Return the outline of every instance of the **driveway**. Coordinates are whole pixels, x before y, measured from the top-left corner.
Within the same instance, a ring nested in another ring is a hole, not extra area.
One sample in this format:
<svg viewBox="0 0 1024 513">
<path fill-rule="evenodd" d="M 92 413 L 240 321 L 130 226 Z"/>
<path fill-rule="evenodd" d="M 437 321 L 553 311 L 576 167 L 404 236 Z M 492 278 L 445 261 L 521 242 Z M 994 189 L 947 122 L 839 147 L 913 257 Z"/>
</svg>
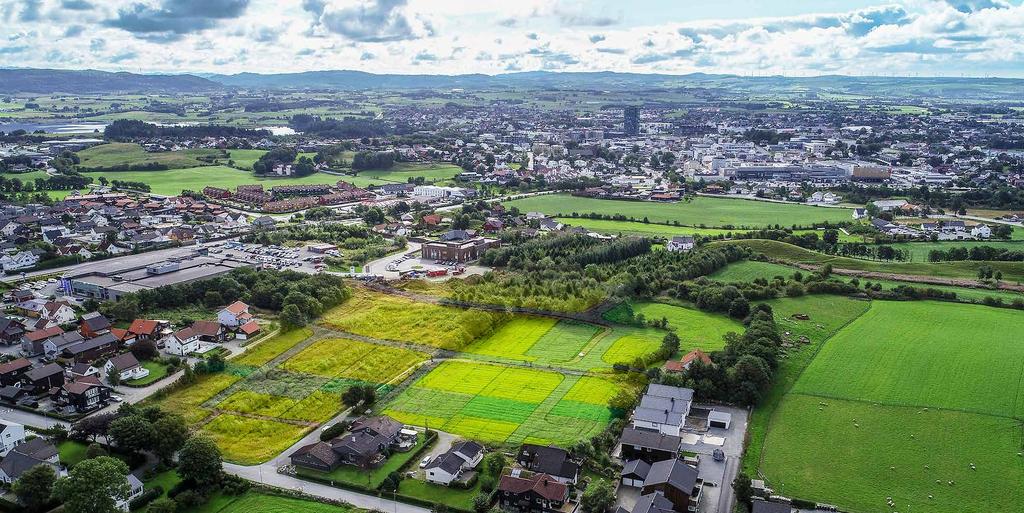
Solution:
<svg viewBox="0 0 1024 513">
<path fill-rule="evenodd" d="M 693 405 L 695 406 L 729 413 L 732 417 L 730 429 L 709 428 L 706 432 L 694 433 L 699 436 L 703 435 L 724 438 L 724 444 L 718 445 L 705 443 L 702 436 L 695 444 L 682 443 L 681 450 L 700 454 L 699 477 L 705 481 L 704 494 L 700 506 L 700 513 L 731 513 L 734 501 L 734 496 L 731 485 L 739 471 L 740 463 L 743 451 L 743 442 L 747 428 L 748 410 L 733 407 Z M 721 449 L 725 455 L 725 462 L 714 462 L 713 454 L 715 449 Z M 713 483 L 718 486 L 711 486 L 706 483 Z"/>
</svg>

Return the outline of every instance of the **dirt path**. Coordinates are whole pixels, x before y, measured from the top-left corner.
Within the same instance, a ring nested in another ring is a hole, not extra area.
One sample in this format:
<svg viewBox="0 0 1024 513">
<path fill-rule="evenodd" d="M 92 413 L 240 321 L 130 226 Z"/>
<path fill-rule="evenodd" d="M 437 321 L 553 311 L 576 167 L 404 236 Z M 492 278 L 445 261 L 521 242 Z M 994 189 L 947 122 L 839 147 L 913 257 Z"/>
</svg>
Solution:
<svg viewBox="0 0 1024 513">
<path fill-rule="evenodd" d="M 839 275 L 873 279 L 879 279 L 917 283 L 952 286 L 982 290 L 1005 290 L 1017 292 L 1024 292 L 1024 285 L 1006 282 L 998 282 L 994 284 L 994 288 L 980 283 L 976 280 L 961 278 L 947 278 L 932 276 L 902 274 L 834 268 L 833 273 Z M 785 261 L 785 265 L 793 266 L 804 270 L 813 271 L 819 270 L 822 266 L 811 264 L 799 264 Z"/>
</svg>

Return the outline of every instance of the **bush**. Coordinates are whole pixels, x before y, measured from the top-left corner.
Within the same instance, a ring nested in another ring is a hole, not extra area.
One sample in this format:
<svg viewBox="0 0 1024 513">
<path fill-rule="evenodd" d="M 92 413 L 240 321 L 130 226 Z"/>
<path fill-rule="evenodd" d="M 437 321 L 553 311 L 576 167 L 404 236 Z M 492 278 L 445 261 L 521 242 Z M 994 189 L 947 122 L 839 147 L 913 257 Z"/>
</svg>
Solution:
<svg viewBox="0 0 1024 513">
<path fill-rule="evenodd" d="M 800 509 L 812 510 L 817 509 L 817 502 L 809 501 L 801 499 L 792 499 L 791 502 L 792 507 Z"/>
<path fill-rule="evenodd" d="M 349 423 L 342 421 L 330 426 L 322 431 L 320 435 L 320 441 L 327 441 L 337 437 L 349 429 Z"/>
<path fill-rule="evenodd" d="M 163 494 L 163 488 L 157 485 L 146 490 L 138 497 L 129 501 L 129 510 L 134 511 L 140 509 L 156 499 Z"/>
<path fill-rule="evenodd" d="M 491 500 L 488 494 L 481 493 L 476 495 L 473 499 L 473 508 L 475 512 L 479 513 L 483 513 L 487 512 L 490 507 Z"/>
</svg>

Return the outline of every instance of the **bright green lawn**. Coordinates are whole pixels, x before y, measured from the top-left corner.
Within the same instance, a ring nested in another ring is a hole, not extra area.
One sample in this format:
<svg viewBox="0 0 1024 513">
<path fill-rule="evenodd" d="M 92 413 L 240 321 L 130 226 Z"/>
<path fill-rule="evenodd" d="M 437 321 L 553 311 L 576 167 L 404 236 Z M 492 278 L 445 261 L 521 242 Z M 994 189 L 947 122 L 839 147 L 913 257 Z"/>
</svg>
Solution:
<svg viewBox="0 0 1024 513">
<path fill-rule="evenodd" d="M 941 410 L 876 405 L 869 402 L 847 401 L 791 394 L 783 401 L 768 437 L 762 470 L 769 484 L 781 495 L 834 504 L 843 510 L 870 513 L 914 512 L 943 513 L 1018 511 L 1024 502 L 1024 463 L 1018 454 L 1022 449 L 1022 432 L 1019 420 Z M 887 496 L 897 503 L 894 509 L 886 505 Z"/>
<path fill-rule="evenodd" d="M 180 194 L 182 190 L 200 191 L 207 186 L 217 187 L 234 190 L 238 185 L 249 184 L 263 184 L 265 188 L 278 185 L 321 184 L 335 184 L 341 177 L 320 173 L 298 178 L 294 177 L 280 178 L 257 177 L 249 172 L 224 166 L 207 166 L 184 169 L 173 169 L 161 171 L 133 171 L 93 173 L 87 175 L 102 175 L 111 180 L 133 181 L 149 183 L 154 194 L 170 196 Z"/>
<path fill-rule="evenodd" d="M 179 168 L 189 168 L 208 165 L 209 163 L 198 160 L 199 156 L 215 156 L 220 154 L 219 150 L 208 149 L 185 150 L 169 152 L 148 152 L 139 145 L 134 143 L 109 143 L 92 147 L 78 152 L 82 167 L 93 168 L 104 168 L 118 166 L 129 166 L 135 168 L 151 164 L 157 164 L 164 165 L 172 169 Z"/>
<path fill-rule="evenodd" d="M 535 196 L 507 202 L 507 206 L 516 206 L 521 212 L 538 211 L 551 215 L 569 215 L 574 212 L 583 213 L 619 214 L 640 220 L 646 217 L 651 221 L 672 223 L 677 221 L 681 224 L 692 226 L 723 227 L 763 227 L 777 224 L 788 227 L 794 225 L 807 226 L 817 222 L 830 221 L 835 222 L 852 220 L 849 209 L 817 207 L 802 205 L 773 203 L 738 199 L 699 197 L 687 202 L 671 203 L 639 202 L 576 197 L 565 194 Z"/>
<path fill-rule="evenodd" d="M 1024 345 L 1019 327 L 1024 326 L 1024 313 L 1012 310 L 959 304 L 921 301 L 905 302 L 875 301 L 868 311 L 830 340 L 800 378 L 793 392 L 811 395 L 878 402 L 893 405 L 937 407 L 1004 416 L 1024 416 Z"/>
<path fill-rule="evenodd" d="M 148 385 L 160 380 L 167 376 L 168 372 L 168 366 L 163 363 L 151 361 L 145 361 L 141 363 L 143 367 L 149 370 L 149 374 L 144 378 L 126 381 L 126 385 L 139 387 Z"/>
<path fill-rule="evenodd" d="M 916 262 L 928 262 L 928 255 L 931 250 L 935 250 L 948 251 L 955 248 L 969 248 L 985 246 L 1019 252 L 1024 252 L 1024 242 L 1020 241 L 944 241 L 942 242 L 910 242 L 891 244 L 890 246 L 909 252 L 911 261 Z"/>
<path fill-rule="evenodd" d="M 753 411 L 748 422 L 748 445 L 743 457 L 743 468 L 750 475 L 755 475 L 761 455 L 764 439 L 776 409 L 802 372 L 812 360 L 824 342 L 840 329 L 867 311 L 871 302 L 830 295 L 816 295 L 775 299 L 763 302 L 772 307 L 776 324 L 785 335 L 785 340 L 795 343 L 795 347 L 786 351 L 786 357 L 781 360 L 772 385 L 767 394 Z M 807 315 L 809 320 L 801 320 L 794 318 L 796 314 Z M 810 344 L 799 343 L 801 337 L 806 337 Z"/>
<path fill-rule="evenodd" d="M 949 278 L 976 279 L 979 266 L 987 265 L 996 270 L 1001 271 L 1006 281 L 1024 281 L 1024 262 L 972 262 L 968 261 L 932 263 L 914 262 L 882 262 L 827 255 L 782 242 L 758 239 L 715 242 L 711 244 L 735 244 L 749 247 L 764 254 L 768 257 L 788 262 L 817 265 L 832 264 L 833 268 L 909 275 L 919 275 Z"/>
<path fill-rule="evenodd" d="M 806 276 L 808 272 L 789 266 L 767 262 L 743 260 L 729 265 L 711 274 L 709 278 L 725 282 L 750 282 L 760 278 L 770 281 L 776 277 L 780 276 L 789 281 L 795 272 L 800 272 Z M 997 298 L 1009 303 L 1017 299 L 1024 299 L 1024 294 L 1006 290 L 939 285 L 915 282 L 862 278 L 858 280 L 862 287 L 868 283 L 881 285 L 887 290 L 902 286 L 908 286 L 925 289 L 935 289 L 955 293 L 958 299 L 967 302 L 979 302 L 988 297 Z M 833 274 L 832 278 L 849 282 L 854 278 Z"/>
<path fill-rule="evenodd" d="M 187 510 L 183 513 L 343 513 L 355 513 L 361 511 L 355 508 L 317 502 L 306 500 L 260 493 L 256 491 L 251 491 L 237 497 L 215 494 L 208 503 L 194 510 Z"/>
<path fill-rule="evenodd" d="M 633 305 L 635 314 L 643 314 L 647 320 L 667 318 L 669 329 L 673 329 L 680 340 L 680 349 L 685 352 L 691 349 L 699 348 L 706 351 L 714 351 L 724 348 L 724 335 L 730 332 L 743 333 L 743 324 L 729 317 L 701 311 L 696 309 L 656 302 L 641 302 Z"/>
</svg>

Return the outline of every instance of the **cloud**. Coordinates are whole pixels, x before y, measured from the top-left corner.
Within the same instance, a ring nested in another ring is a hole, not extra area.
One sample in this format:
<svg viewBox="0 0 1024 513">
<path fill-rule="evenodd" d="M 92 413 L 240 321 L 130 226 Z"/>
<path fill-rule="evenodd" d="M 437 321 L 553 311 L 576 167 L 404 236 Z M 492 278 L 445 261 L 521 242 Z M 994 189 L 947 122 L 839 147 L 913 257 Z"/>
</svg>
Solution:
<svg viewBox="0 0 1024 513">
<path fill-rule="evenodd" d="M 606 40 L 606 36 L 599 34 L 595 34 L 590 36 L 588 38 L 591 43 L 595 43 L 595 44 Z"/>
<path fill-rule="evenodd" d="M 120 63 L 124 61 L 137 59 L 139 53 L 132 51 L 125 51 L 109 57 L 108 60 L 115 63 Z"/>
<path fill-rule="evenodd" d="M 368 61 L 376 59 L 376 55 L 370 52 L 366 51 L 361 54 L 360 59 L 362 61 Z"/>
<path fill-rule="evenodd" d="M 95 6 L 90 2 L 85 0 L 62 0 L 60 5 L 63 9 L 75 11 L 86 11 L 94 9 Z"/>
<path fill-rule="evenodd" d="M 281 34 L 284 29 L 279 27 L 259 27 L 252 32 L 252 37 L 256 42 L 265 43 L 274 42 L 278 40 Z"/>
<path fill-rule="evenodd" d="M 415 55 L 413 59 L 414 61 L 429 62 L 433 62 L 438 60 L 438 58 L 435 54 L 423 51 L 421 51 Z"/>
<path fill-rule="evenodd" d="M 958 11 L 968 14 L 980 11 L 986 9 L 1002 9 L 1012 7 L 1009 3 L 999 0 L 946 0 L 946 3 Z"/>
<path fill-rule="evenodd" d="M 567 26 L 581 27 L 585 26 L 600 27 L 606 27 L 619 24 L 622 20 L 621 13 L 614 16 L 606 15 L 602 13 L 596 13 L 590 8 L 581 5 L 575 7 L 569 8 L 562 6 L 556 6 L 554 9 L 554 14 L 562 25 Z"/>
<path fill-rule="evenodd" d="M 131 32 L 137 36 L 160 41 L 172 41 L 180 39 L 182 35 L 198 32 L 212 28 L 221 20 L 237 18 L 244 13 L 251 0 L 162 0 L 158 7 L 135 3 L 118 11 L 117 17 L 106 21 L 105 25 Z"/>
<path fill-rule="evenodd" d="M 64 37 L 69 38 L 76 37 L 80 35 L 85 32 L 85 27 L 81 25 L 71 25 L 67 27 L 64 33 Z"/>
<path fill-rule="evenodd" d="M 869 51 L 881 53 L 897 53 L 930 54 L 934 55 L 943 54 L 955 54 L 974 53 L 982 51 L 980 48 L 966 47 L 958 45 L 945 45 L 939 46 L 936 41 L 923 39 L 914 39 L 905 42 L 887 45 L 877 46 L 867 48 Z"/>
<path fill-rule="evenodd" d="M 617 55 L 623 55 L 627 53 L 626 49 L 622 48 L 600 47 L 595 50 L 600 53 L 610 54 Z"/>
<path fill-rule="evenodd" d="M 17 46 L 0 47 L 0 55 L 8 55 L 20 53 L 24 52 L 30 48 L 26 45 L 20 45 Z"/>
<path fill-rule="evenodd" d="M 23 22 L 33 22 L 41 20 L 41 0 L 23 0 L 22 5 L 22 9 L 19 16 L 19 20 Z"/>
<path fill-rule="evenodd" d="M 337 6 L 333 3 L 325 5 L 319 18 L 319 23 L 329 31 L 355 41 L 364 42 L 387 42 L 413 40 L 433 34 L 433 28 L 428 22 L 411 16 L 406 13 L 407 0 L 371 0 L 357 5 Z"/>
</svg>

